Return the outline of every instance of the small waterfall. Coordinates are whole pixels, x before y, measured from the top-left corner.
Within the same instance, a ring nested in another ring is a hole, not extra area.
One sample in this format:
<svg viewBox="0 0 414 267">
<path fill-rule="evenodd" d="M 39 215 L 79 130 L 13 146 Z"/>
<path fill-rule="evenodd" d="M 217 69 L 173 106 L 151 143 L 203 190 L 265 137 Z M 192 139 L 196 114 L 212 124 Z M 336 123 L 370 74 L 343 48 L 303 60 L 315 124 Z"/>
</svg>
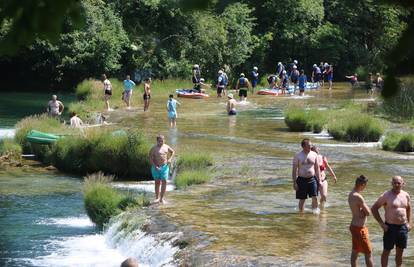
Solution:
<svg viewBox="0 0 414 267">
<path fill-rule="evenodd" d="M 82 267 L 119 267 L 122 261 L 129 257 L 133 257 L 137 259 L 140 267 L 173 266 L 177 266 L 174 262 L 174 256 L 179 247 L 175 247 L 171 244 L 181 235 L 178 233 L 167 233 L 149 234 L 140 229 L 146 222 L 146 216 L 140 212 L 125 212 L 111 220 L 108 226 L 103 233 L 96 233 L 94 226 L 86 216 L 61 218 L 45 219 L 37 221 L 36 224 L 41 225 L 47 225 L 51 227 L 60 227 L 75 228 L 79 229 L 77 234 L 48 239 L 44 247 L 46 254 L 41 256 L 29 259 L 20 259 L 22 264 L 28 264 L 31 266 L 43 266 L 52 267 L 56 266 L 67 267 L 77 266 Z"/>
<path fill-rule="evenodd" d="M 168 232 L 153 234 L 146 233 L 140 228 L 146 223 L 143 214 L 137 213 L 130 213 L 126 212 L 111 220 L 109 227 L 106 229 L 105 234 L 106 241 L 110 246 L 115 248 L 127 257 L 132 257 L 136 258 L 141 266 L 174 266 L 174 256 L 177 251 L 178 253 L 178 247 L 172 245 L 179 238 L 180 234 L 176 233 Z"/>
</svg>

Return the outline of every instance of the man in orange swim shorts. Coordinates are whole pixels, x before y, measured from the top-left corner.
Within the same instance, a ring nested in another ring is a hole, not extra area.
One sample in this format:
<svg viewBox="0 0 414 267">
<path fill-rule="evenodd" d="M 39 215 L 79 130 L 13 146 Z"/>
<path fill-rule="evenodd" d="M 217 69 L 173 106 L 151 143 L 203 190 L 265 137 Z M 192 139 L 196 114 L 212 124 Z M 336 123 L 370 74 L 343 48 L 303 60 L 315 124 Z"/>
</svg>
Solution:
<svg viewBox="0 0 414 267">
<path fill-rule="evenodd" d="M 353 267 L 357 266 L 358 253 L 362 253 L 365 254 L 365 258 L 366 266 L 371 267 L 373 266 L 372 247 L 369 239 L 368 228 L 365 226 L 367 218 L 365 218 L 371 214 L 370 208 L 366 204 L 364 199 L 361 194 L 361 193 L 365 188 L 367 184 L 368 180 L 365 176 L 361 175 L 356 179 L 354 189 L 348 194 L 348 201 L 352 214 L 352 219 L 350 229 L 352 236 L 352 245 L 351 262 L 351 266 Z"/>
</svg>

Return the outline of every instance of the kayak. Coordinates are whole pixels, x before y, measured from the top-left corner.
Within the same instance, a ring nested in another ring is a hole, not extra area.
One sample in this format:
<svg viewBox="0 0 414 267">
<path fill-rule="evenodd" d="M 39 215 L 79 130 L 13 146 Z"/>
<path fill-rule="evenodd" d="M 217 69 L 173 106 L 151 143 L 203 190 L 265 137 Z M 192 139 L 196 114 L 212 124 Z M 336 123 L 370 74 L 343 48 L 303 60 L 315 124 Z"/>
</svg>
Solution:
<svg viewBox="0 0 414 267">
<path fill-rule="evenodd" d="M 277 89 L 261 89 L 256 93 L 259 95 L 271 95 L 275 96 L 279 95 L 279 90 Z"/>
<path fill-rule="evenodd" d="M 178 97 L 189 98 L 196 99 L 200 99 L 207 98 L 210 96 L 207 94 L 198 92 L 192 89 L 177 89 L 176 92 Z"/>
<path fill-rule="evenodd" d="M 46 133 L 34 130 L 31 130 L 26 136 L 26 140 L 32 143 L 41 144 L 50 144 L 55 142 L 61 137 L 53 134 L 47 133 Z"/>
</svg>

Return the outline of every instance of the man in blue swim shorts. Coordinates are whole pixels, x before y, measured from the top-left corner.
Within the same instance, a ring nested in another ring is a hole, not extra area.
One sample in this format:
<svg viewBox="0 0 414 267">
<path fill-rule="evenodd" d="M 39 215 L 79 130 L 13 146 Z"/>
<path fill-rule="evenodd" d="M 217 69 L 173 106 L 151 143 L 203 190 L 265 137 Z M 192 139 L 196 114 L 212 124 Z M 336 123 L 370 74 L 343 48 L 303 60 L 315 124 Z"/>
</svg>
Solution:
<svg viewBox="0 0 414 267">
<path fill-rule="evenodd" d="M 302 140 L 301 145 L 303 150 L 295 155 L 294 160 L 293 158 L 292 177 L 294 190 L 296 191 L 296 199 L 299 199 L 299 204 L 298 206 L 301 213 L 304 211 L 304 207 L 305 201 L 308 197 L 312 197 L 312 205 L 313 213 L 317 214 L 319 213 L 317 197 L 318 193 L 318 185 L 321 183 L 320 178 L 319 158 L 317 154 L 311 150 L 311 141 L 306 138 Z"/>
<path fill-rule="evenodd" d="M 166 203 L 164 199 L 166 188 L 167 181 L 169 174 L 169 166 L 174 155 L 175 151 L 171 147 L 164 143 L 164 135 L 157 135 L 157 144 L 152 147 L 149 154 L 151 167 L 151 171 L 153 178 L 155 182 L 155 199 L 152 203 L 162 203 L 162 204 Z M 160 184 L 161 186 L 161 192 L 160 189 Z"/>
</svg>

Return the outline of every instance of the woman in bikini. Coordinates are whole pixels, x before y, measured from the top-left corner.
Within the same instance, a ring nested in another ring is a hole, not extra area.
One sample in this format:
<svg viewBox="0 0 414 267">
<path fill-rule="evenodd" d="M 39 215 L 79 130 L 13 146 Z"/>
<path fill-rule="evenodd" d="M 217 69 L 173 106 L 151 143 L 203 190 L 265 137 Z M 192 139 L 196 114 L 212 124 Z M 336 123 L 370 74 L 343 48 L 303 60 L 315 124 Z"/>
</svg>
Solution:
<svg viewBox="0 0 414 267">
<path fill-rule="evenodd" d="M 327 198 L 328 186 L 327 179 L 325 171 L 328 169 L 333 178 L 333 179 L 336 184 L 337 180 L 336 175 L 331 167 L 328 162 L 327 157 L 320 154 L 319 151 L 318 147 L 312 145 L 311 150 L 318 154 L 320 166 L 321 184 L 320 182 L 319 190 L 321 198 L 320 199 L 320 209 L 323 209 Z"/>
</svg>

